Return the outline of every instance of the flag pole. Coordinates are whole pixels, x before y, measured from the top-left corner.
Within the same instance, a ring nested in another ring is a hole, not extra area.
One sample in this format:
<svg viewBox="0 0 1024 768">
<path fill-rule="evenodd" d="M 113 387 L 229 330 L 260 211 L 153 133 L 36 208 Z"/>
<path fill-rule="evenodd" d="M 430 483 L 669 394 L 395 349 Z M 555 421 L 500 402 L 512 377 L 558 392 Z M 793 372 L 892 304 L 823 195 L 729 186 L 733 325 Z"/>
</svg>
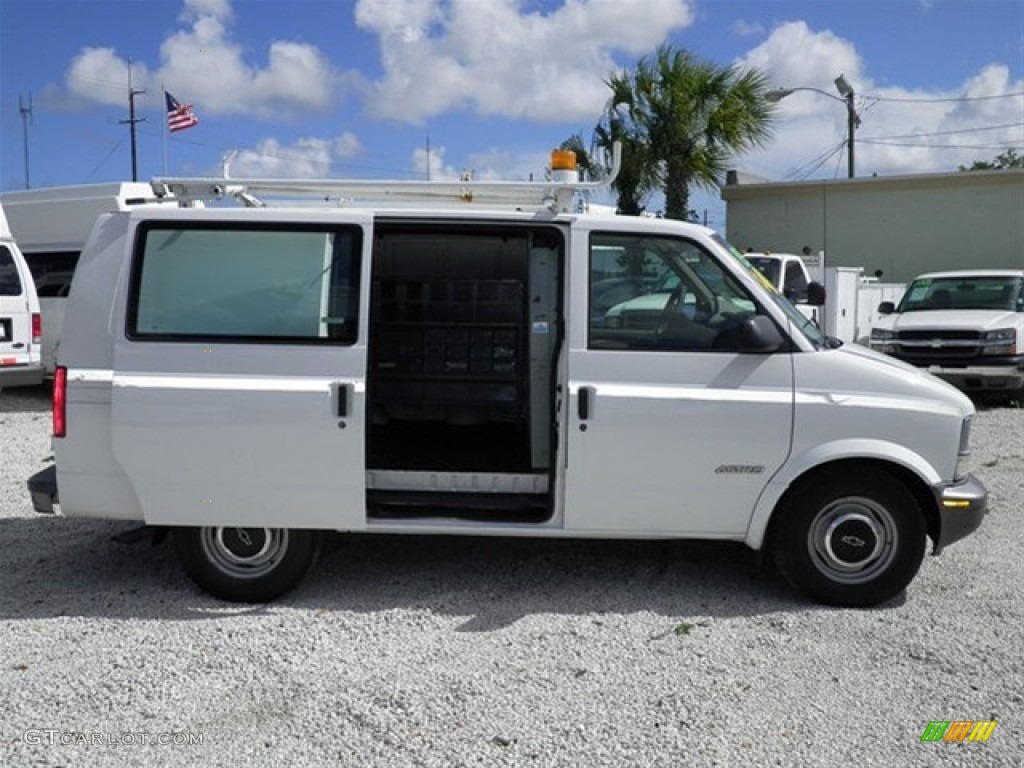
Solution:
<svg viewBox="0 0 1024 768">
<path fill-rule="evenodd" d="M 162 99 L 161 108 L 163 112 L 162 127 L 162 151 L 163 169 L 162 176 L 168 177 L 168 122 L 166 114 L 167 110 L 166 106 L 167 102 L 166 90 L 163 84 L 161 84 Z"/>
</svg>

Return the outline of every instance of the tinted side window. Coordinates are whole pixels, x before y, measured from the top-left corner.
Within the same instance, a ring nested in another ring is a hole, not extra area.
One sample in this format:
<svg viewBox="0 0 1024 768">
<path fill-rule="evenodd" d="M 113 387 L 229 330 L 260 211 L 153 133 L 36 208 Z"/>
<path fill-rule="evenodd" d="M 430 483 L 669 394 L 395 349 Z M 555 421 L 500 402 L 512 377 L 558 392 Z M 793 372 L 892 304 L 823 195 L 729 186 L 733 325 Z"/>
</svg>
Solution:
<svg viewBox="0 0 1024 768">
<path fill-rule="evenodd" d="M 24 254 L 35 283 L 37 292 L 40 298 L 57 297 L 66 297 L 70 289 L 70 285 L 80 255 L 80 251 L 32 251 Z"/>
<path fill-rule="evenodd" d="M 0 296 L 19 296 L 22 292 L 22 288 L 18 270 L 13 258 L 11 251 L 5 246 L 0 245 Z"/>
<path fill-rule="evenodd" d="M 154 223 L 143 227 L 137 239 L 127 331 L 130 338 L 152 340 L 214 339 L 228 341 L 325 342 L 347 344 L 355 343 L 358 327 L 358 283 L 361 236 L 359 228 L 298 228 Z"/>
<path fill-rule="evenodd" d="M 804 271 L 798 263 L 792 261 L 787 264 L 784 281 L 784 292 L 785 296 L 795 303 L 805 302 L 808 297 L 808 283 Z"/>
</svg>

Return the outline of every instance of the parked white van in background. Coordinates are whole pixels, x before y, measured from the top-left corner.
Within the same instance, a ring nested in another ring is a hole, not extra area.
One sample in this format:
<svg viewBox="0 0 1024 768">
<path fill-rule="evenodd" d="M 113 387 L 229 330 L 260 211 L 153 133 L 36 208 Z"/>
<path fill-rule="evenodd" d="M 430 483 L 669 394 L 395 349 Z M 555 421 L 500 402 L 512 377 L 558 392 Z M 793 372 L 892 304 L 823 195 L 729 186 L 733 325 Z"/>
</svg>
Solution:
<svg viewBox="0 0 1024 768">
<path fill-rule="evenodd" d="M 41 339 L 42 333 L 40 307 L 32 276 L 16 242 L 12 236 L 2 206 L 0 206 L 0 387 L 35 385 L 41 383 L 44 374 L 41 359 Z"/>
<path fill-rule="evenodd" d="M 82 248 L 98 217 L 105 213 L 130 210 L 147 205 L 176 205 L 172 200 L 155 200 L 150 184 L 135 182 L 114 182 L 108 183 L 42 188 L 5 192 L 0 196 L 12 234 L 17 240 L 34 279 L 42 318 L 42 362 L 47 375 L 53 375 L 67 295 Z"/>
<path fill-rule="evenodd" d="M 154 185 L 183 201 L 234 196 L 252 208 L 144 209 L 101 217 L 83 252 L 71 290 L 55 379 L 53 444 L 57 463 L 28 481 L 37 511 L 140 521 L 171 534 L 185 571 L 206 590 L 229 600 L 267 601 L 293 587 L 317 556 L 323 532 L 503 536 L 735 540 L 768 551 L 790 582 L 818 601 L 853 606 L 877 605 L 903 590 L 918 572 L 930 537 L 936 553 L 980 525 L 988 493 L 967 470 L 973 404 L 945 382 L 860 346 L 831 344 L 711 229 L 678 221 L 577 213 L 576 194 L 599 185 L 577 182 L 572 169 L 555 169 L 553 181 L 363 183 L 168 180 Z M 260 207 L 263 195 L 312 195 L 314 206 Z M 675 285 L 656 309 L 641 300 L 655 283 Z M 384 205 L 351 203 L 360 194 L 390 201 Z"/>
</svg>

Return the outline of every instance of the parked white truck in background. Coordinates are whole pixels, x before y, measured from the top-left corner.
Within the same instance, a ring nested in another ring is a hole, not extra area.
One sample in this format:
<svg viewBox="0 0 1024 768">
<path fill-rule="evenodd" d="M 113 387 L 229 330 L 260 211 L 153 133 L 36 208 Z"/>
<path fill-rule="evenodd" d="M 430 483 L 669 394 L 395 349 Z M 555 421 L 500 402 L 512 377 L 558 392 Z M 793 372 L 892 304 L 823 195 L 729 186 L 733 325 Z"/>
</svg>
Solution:
<svg viewBox="0 0 1024 768">
<path fill-rule="evenodd" d="M 802 314 L 816 322 L 824 334 L 846 343 L 858 343 L 868 347 L 871 330 L 878 318 L 877 308 L 883 301 L 899 299 L 905 289 L 905 284 L 883 283 L 878 278 L 865 276 L 863 268 L 841 267 L 825 267 L 823 253 L 798 255 L 789 253 L 759 252 L 748 251 L 744 257 L 763 274 L 774 287 L 796 305 Z M 823 303 L 819 292 L 811 286 L 815 283 L 825 286 Z"/>
<path fill-rule="evenodd" d="M 824 281 L 821 273 L 813 277 L 803 257 L 794 254 L 767 252 L 753 252 L 749 251 L 744 254 L 747 261 L 765 277 L 772 287 L 788 299 L 807 317 L 816 321 L 820 318 L 820 301 L 812 301 L 822 297 L 812 289 L 812 282 L 824 288 Z"/>
<path fill-rule="evenodd" d="M 969 393 L 1001 393 L 1019 396 L 1024 395 L 1024 270 L 962 270 L 923 274 L 912 282 L 898 305 L 886 301 L 879 306 L 881 317 L 872 330 L 871 344 L 873 348 L 924 369 Z"/>
<path fill-rule="evenodd" d="M 149 183 L 115 182 L 102 184 L 67 186 L 5 192 L 0 197 L 11 230 L 20 247 L 34 279 L 42 317 L 42 365 L 47 375 L 53 375 L 67 296 L 80 253 L 98 217 L 104 213 L 130 210 L 147 205 L 167 205 L 167 201 L 157 201 Z"/>
<path fill-rule="evenodd" d="M 307 206 L 187 209 L 150 208 L 102 216 L 87 243 L 71 292 L 54 385 L 54 466 L 29 479 L 32 502 L 39 512 L 140 521 L 170 533 L 186 573 L 211 594 L 234 600 L 267 601 L 293 587 L 316 558 L 324 532 L 547 537 L 734 540 L 769 552 L 790 582 L 817 600 L 842 605 L 871 606 L 900 593 L 918 572 L 930 537 L 937 551 L 972 532 L 982 521 L 988 492 L 968 471 L 973 403 L 942 381 L 857 345 L 833 346 L 711 229 L 676 221 L 576 213 L 575 195 L 595 188 L 561 168 L 553 181 L 377 184 L 196 179 L 154 183 L 185 201 L 231 196 L 252 206 L 257 196 L 308 194 Z M 653 306 L 650 284 L 673 288 Z M 386 203 L 353 203 L 374 193 Z"/>
</svg>

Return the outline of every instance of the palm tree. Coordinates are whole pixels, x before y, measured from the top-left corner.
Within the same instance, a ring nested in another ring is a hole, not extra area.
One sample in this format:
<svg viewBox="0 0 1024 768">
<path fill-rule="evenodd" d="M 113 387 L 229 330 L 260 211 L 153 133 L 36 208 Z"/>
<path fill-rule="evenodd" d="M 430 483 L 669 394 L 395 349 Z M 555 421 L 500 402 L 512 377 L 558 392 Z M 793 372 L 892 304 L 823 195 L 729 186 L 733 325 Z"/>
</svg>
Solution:
<svg viewBox="0 0 1024 768">
<path fill-rule="evenodd" d="M 595 128 L 592 146 L 602 150 L 609 156 L 616 141 L 620 142 L 622 149 L 619 172 L 611 185 L 617 196 L 617 207 L 620 214 L 638 215 L 644 212 L 647 197 L 657 187 L 658 177 L 652 171 L 647 144 L 643 138 L 627 131 L 624 122 L 620 119 L 605 115 Z M 611 170 L 600 162 L 593 151 L 585 147 L 581 134 L 576 133 L 562 143 L 560 148 L 575 151 L 578 165 L 590 178 L 596 179 Z"/>
<path fill-rule="evenodd" d="M 640 60 L 634 70 L 616 74 L 607 81 L 613 92 L 603 123 L 612 126 L 621 121 L 623 135 L 639 138 L 648 148 L 648 170 L 658 175 L 665 195 L 665 214 L 667 218 L 686 219 L 689 212 L 689 188 L 691 183 L 712 188 L 717 186 L 734 155 L 764 144 L 771 134 L 774 106 L 765 99 L 768 84 L 767 77 L 758 71 L 719 66 L 699 60 L 692 54 L 666 44 L 658 48 L 653 59 L 646 57 Z"/>
</svg>

